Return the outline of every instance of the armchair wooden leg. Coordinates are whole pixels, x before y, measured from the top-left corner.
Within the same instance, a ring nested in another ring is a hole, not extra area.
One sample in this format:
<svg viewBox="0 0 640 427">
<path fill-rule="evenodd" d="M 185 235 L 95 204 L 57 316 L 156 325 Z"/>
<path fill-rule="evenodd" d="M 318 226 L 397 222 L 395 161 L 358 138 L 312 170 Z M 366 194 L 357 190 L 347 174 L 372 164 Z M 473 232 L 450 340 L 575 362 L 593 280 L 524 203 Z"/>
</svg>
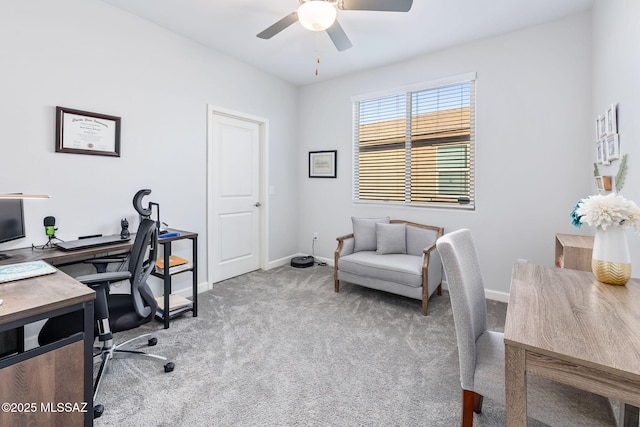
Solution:
<svg viewBox="0 0 640 427">
<path fill-rule="evenodd" d="M 336 277 L 334 280 L 334 290 L 337 294 L 339 291 L 339 281 Z"/>
<path fill-rule="evenodd" d="M 442 294 L 442 284 L 438 285 L 436 292 L 437 292 L 437 295 L 441 296 Z"/>
<path fill-rule="evenodd" d="M 463 394 L 462 399 L 462 419 L 461 423 L 462 427 L 473 427 L 473 412 L 480 414 L 483 400 L 483 396 L 472 391 L 462 389 Z"/>
<path fill-rule="evenodd" d="M 428 296 L 423 295 L 422 302 L 422 314 L 423 316 L 427 316 L 428 314 Z"/>
</svg>

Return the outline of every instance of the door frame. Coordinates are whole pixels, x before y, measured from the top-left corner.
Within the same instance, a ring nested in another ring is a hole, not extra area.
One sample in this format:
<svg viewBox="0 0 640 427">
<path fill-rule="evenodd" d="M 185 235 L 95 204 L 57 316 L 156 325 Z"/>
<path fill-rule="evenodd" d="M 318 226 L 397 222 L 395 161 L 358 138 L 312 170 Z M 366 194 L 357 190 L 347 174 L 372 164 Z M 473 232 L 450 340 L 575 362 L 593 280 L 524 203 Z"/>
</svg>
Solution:
<svg viewBox="0 0 640 427">
<path fill-rule="evenodd" d="M 207 289 L 211 289 L 214 282 L 212 249 L 211 240 L 214 236 L 213 198 L 211 195 L 214 183 L 213 162 L 212 158 L 214 150 L 211 149 L 212 141 L 212 125 L 211 121 L 213 116 L 223 116 L 258 124 L 259 128 L 259 162 L 260 168 L 259 177 L 260 181 L 259 188 L 259 201 L 261 205 L 259 212 L 259 264 L 261 269 L 266 269 L 268 262 L 268 244 L 269 240 L 268 225 L 269 200 L 268 195 L 269 184 L 268 179 L 268 130 L 269 124 L 267 119 L 213 105 L 207 103 L 207 184 L 206 188 L 207 202 L 207 276 Z"/>
</svg>

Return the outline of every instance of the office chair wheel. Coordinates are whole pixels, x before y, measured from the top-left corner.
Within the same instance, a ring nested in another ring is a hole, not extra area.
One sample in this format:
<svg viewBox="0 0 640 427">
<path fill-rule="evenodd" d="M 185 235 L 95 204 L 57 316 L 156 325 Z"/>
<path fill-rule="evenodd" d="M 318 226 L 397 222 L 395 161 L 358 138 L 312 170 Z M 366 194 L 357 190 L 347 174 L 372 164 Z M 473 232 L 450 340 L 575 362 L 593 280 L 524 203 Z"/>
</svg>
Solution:
<svg viewBox="0 0 640 427">
<path fill-rule="evenodd" d="M 148 346 L 155 346 L 157 343 L 157 338 L 153 337 L 148 340 Z"/>
<path fill-rule="evenodd" d="M 176 365 L 172 362 L 168 362 L 168 363 L 164 365 L 164 369 L 166 373 L 171 372 L 174 370 L 175 366 Z"/>
<path fill-rule="evenodd" d="M 102 416 L 104 411 L 104 406 L 101 404 L 97 404 L 99 405 L 95 405 L 93 409 L 93 417 L 94 419 L 98 418 Z"/>
</svg>

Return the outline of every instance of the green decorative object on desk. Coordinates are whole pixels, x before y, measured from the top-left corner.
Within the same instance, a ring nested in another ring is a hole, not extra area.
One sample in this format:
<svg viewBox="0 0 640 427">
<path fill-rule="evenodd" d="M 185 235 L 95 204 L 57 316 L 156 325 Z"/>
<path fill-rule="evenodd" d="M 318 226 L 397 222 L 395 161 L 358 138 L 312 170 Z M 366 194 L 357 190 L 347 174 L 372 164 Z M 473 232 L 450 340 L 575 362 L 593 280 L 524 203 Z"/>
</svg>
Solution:
<svg viewBox="0 0 640 427">
<path fill-rule="evenodd" d="M 627 227 L 633 227 L 636 232 L 640 232 L 640 209 L 634 202 L 614 193 L 604 195 L 594 195 L 580 200 L 576 205 L 571 213 L 573 225 L 579 228 L 583 222 L 596 227 L 596 231 L 592 256 L 592 270 L 597 280 L 603 283 L 615 285 L 625 285 L 631 277 L 631 265 L 626 234 Z"/>
</svg>

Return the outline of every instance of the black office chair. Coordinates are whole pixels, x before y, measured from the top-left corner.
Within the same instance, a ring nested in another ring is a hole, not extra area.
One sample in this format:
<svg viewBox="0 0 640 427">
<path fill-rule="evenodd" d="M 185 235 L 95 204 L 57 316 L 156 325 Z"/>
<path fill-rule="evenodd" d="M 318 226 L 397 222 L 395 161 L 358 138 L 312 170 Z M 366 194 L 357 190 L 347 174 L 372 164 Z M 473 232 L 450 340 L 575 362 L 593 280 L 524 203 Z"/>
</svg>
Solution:
<svg viewBox="0 0 640 427">
<path fill-rule="evenodd" d="M 128 258 L 127 269 L 123 271 L 106 272 L 106 264 L 113 262 L 123 263 L 121 258 L 106 258 L 92 260 L 99 273 L 77 277 L 77 280 L 93 288 L 96 292 L 94 316 L 96 320 L 96 335 L 102 344 L 93 358 L 101 357 L 102 361 L 94 385 L 94 402 L 107 365 L 111 359 L 129 357 L 148 358 L 166 361 L 164 357 L 145 353 L 141 351 L 126 350 L 121 347 L 142 338 L 149 338 L 148 345 L 153 346 L 158 341 L 149 334 L 145 334 L 116 345 L 112 343 L 112 333 L 133 329 L 151 321 L 157 311 L 157 303 L 146 281 L 154 269 L 158 246 L 158 232 L 155 222 L 145 217 L 140 223 L 131 252 Z M 81 330 L 82 320 L 76 312 L 49 319 L 41 330 L 38 338 L 40 345 L 51 343 Z M 109 289 L 111 283 L 118 282 L 128 280 L 131 285 L 131 294 L 110 294 Z M 165 372 L 171 372 L 174 368 L 174 364 L 169 362 L 164 365 Z"/>
</svg>

